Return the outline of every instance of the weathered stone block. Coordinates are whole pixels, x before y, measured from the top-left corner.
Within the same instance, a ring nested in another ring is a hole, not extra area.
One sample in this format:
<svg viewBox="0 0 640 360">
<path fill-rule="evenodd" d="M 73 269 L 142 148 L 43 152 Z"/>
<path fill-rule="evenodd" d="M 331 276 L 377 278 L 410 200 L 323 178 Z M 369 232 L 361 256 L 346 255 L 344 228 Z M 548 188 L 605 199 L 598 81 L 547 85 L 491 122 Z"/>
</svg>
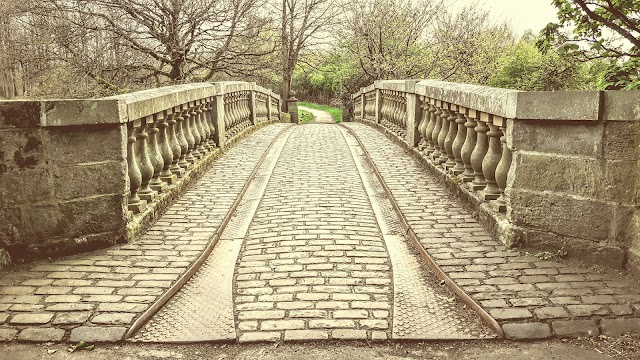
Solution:
<svg viewBox="0 0 640 360">
<path fill-rule="evenodd" d="M 0 131 L 0 138 L 3 138 L 0 142 L 0 175 L 9 172 L 42 167 L 45 161 L 45 157 L 41 131 L 34 129 L 9 129 Z"/>
<path fill-rule="evenodd" d="M 43 111 L 40 123 L 41 126 L 51 127 L 56 126 L 71 126 L 101 124 L 119 124 L 127 120 L 124 108 L 117 100 L 93 99 L 89 100 L 73 100 L 45 101 Z"/>
<path fill-rule="evenodd" d="M 126 226 L 126 216 L 124 195 L 106 195 L 65 202 L 60 203 L 60 208 L 62 215 L 61 221 L 67 226 L 67 234 L 72 236 L 76 235 L 91 234 L 123 230 Z"/>
<path fill-rule="evenodd" d="M 0 245 L 7 245 L 12 244 L 18 241 L 22 236 L 23 232 L 21 216 L 19 208 L 0 208 Z"/>
<path fill-rule="evenodd" d="M 65 223 L 61 222 L 62 215 L 57 205 L 33 205 L 31 206 L 26 206 L 22 208 L 22 219 L 24 231 L 24 241 L 35 244 L 47 242 L 47 238 L 61 236 L 66 231 Z"/>
<path fill-rule="evenodd" d="M 517 93 L 516 115 L 511 118 L 519 119 L 570 120 L 599 120 L 600 93 L 597 91 L 551 91 L 543 92 L 531 91 Z"/>
<path fill-rule="evenodd" d="M 596 242 L 568 236 L 561 236 L 556 233 L 531 230 L 527 230 L 524 234 L 524 245 L 531 251 L 539 250 L 546 251 L 552 251 L 562 249 L 567 250 L 569 258 L 579 259 L 584 261 L 596 263 L 614 268 L 620 268 L 624 265 L 626 257 L 626 248 L 605 242 Z"/>
<path fill-rule="evenodd" d="M 550 154 L 531 153 L 520 151 L 516 155 L 511 166 L 515 166 L 513 188 L 540 191 L 548 191 L 595 198 L 602 198 L 605 194 L 603 190 L 603 179 L 602 168 L 599 161 L 593 158 L 583 157 L 574 157 L 558 156 Z"/>
<path fill-rule="evenodd" d="M 564 122 L 562 121 L 554 122 L 539 120 L 517 120 L 510 121 L 507 130 L 511 148 L 514 152 L 519 150 L 558 154 L 591 156 L 595 157 L 601 154 L 603 143 L 603 126 L 601 123 L 589 122 Z"/>
<path fill-rule="evenodd" d="M 76 164 L 90 162 L 113 161 L 126 161 L 126 126 L 117 125 L 86 126 L 71 128 L 51 128 L 47 129 L 46 143 L 45 144 L 49 158 L 53 164 Z"/>
<path fill-rule="evenodd" d="M 609 203 L 578 198 L 568 195 L 556 193 L 539 193 L 526 190 L 512 189 L 510 195 L 512 220 L 515 225 L 524 227 L 529 226 L 539 230 L 552 232 L 573 237 L 599 241 L 608 239 L 613 221 L 615 209 L 614 205 Z"/>
<path fill-rule="evenodd" d="M 109 161 L 101 163 L 82 164 L 70 166 L 59 167 L 55 167 L 54 172 L 54 194 L 56 198 L 66 200 L 96 195 L 109 194 L 125 194 L 128 190 L 126 187 L 126 162 Z"/>
<path fill-rule="evenodd" d="M 41 117 L 41 103 L 34 101 L 12 101 L 10 102 L 0 102 L 0 128 L 11 128 L 15 127 L 20 128 L 35 128 L 39 126 Z"/>
<path fill-rule="evenodd" d="M 631 160 L 636 160 L 638 156 L 637 144 L 639 143 L 640 129 L 640 123 L 636 122 L 607 122 L 604 129 L 603 154 L 606 159 Z"/>
<path fill-rule="evenodd" d="M 630 120 L 628 121 L 636 120 L 640 120 L 640 97 L 637 91 L 604 91 L 604 100 L 602 116 L 602 120 Z"/>
<path fill-rule="evenodd" d="M 49 171 L 42 168 L 28 169 L 18 171 L 14 171 L 0 175 L 0 207 L 11 207 L 22 204 L 43 201 L 52 197 L 52 187 L 53 182 Z"/>
</svg>

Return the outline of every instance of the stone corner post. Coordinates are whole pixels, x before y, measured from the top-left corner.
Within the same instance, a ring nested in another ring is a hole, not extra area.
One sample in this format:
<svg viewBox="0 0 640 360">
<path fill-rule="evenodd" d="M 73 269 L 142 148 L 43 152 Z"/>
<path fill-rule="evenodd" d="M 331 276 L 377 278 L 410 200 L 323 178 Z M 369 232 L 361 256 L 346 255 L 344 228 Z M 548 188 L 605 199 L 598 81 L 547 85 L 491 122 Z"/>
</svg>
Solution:
<svg viewBox="0 0 640 360">
<path fill-rule="evenodd" d="M 256 123 L 256 83 L 252 81 L 251 85 L 251 89 L 249 92 L 249 98 L 250 120 L 251 125 L 255 125 Z"/>
<path fill-rule="evenodd" d="M 289 94 L 289 99 L 287 100 L 288 112 L 290 114 L 291 122 L 297 124 L 299 119 L 298 118 L 298 99 L 295 97 L 296 93 L 295 91 L 291 90 Z"/>
<path fill-rule="evenodd" d="M 214 121 L 215 129 L 215 134 L 214 139 L 217 143 L 220 148 L 224 146 L 226 142 L 226 133 L 224 117 L 225 117 L 224 98 L 224 94 L 219 94 L 214 97 L 214 103 L 215 123 Z"/>
<path fill-rule="evenodd" d="M 415 93 L 415 84 L 418 82 L 414 80 L 407 80 L 405 83 L 406 109 L 406 142 L 412 147 L 417 147 L 420 139 L 420 136 L 418 132 L 418 126 L 421 116 L 421 110 L 419 98 Z"/>
</svg>

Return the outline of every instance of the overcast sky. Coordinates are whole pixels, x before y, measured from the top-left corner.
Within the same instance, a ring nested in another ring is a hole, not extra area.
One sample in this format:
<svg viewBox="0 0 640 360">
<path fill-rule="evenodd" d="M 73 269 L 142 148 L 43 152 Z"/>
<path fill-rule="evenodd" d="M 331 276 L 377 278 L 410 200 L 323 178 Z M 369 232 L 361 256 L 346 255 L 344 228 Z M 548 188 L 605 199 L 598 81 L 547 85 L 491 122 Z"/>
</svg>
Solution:
<svg viewBox="0 0 640 360">
<path fill-rule="evenodd" d="M 531 29 L 536 35 L 547 23 L 557 21 L 556 12 L 556 8 L 551 4 L 552 0 L 455 0 L 454 9 L 475 3 L 481 3 L 489 11 L 493 20 L 505 20 L 511 24 L 518 35 L 522 35 L 525 31 Z"/>
</svg>

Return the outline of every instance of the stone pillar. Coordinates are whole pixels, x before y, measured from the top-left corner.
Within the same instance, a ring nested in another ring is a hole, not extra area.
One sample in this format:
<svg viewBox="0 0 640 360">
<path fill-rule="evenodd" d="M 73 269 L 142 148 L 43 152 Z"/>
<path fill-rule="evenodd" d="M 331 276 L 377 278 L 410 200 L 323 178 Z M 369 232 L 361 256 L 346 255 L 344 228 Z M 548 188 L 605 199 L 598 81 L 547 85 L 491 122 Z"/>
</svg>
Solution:
<svg viewBox="0 0 640 360">
<path fill-rule="evenodd" d="M 452 170 L 454 175 L 459 175 L 463 173 L 465 168 L 462 158 L 462 150 L 464 143 L 466 139 L 466 134 L 465 119 L 464 114 L 466 110 L 464 107 L 459 107 L 456 113 L 456 118 L 455 122 L 457 126 L 457 130 L 456 137 L 452 145 L 452 147 L 455 159 L 455 165 Z"/>
<path fill-rule="evenodd" d="M 254 126 L 257 122 L 256 105 L 256 93 L 255 88 L 256 84 L 252 82 L 252 88 L 254 89 L 249 92 L 249 100 L 248 98 L 249 106 L 249 112 L 250 110 L 249 116 L 250 124 Z"/>
<path fill-rule="evenodd" d="M 375 91 L 375 123 L 380 124 L 382 119 L 382 108 L 383 104 L 382 93 L 380 89 L 376 88 Z"/>
<path fill-rule="evenodd" d="M 505 190 L 507 185 L 508 175 L 512 160 L 512 153 L 507 144 L 506 131 L 506 122 L 504 122 L 500 128 L 502 132 L 502 136 L 499 138 L 502 145 L 502 155 L 499 163 L 496 169 L 496 182 L 499 188 L 500 196 L 496 202 L 497 208 L 499 212 L 506 213 L 507 209 Z"/>
<path fill-rule="evenodd" d="M 489 130 L 487 133 L 489 147 L 486 155 L 483 160 L 482 167 L 483 172 L 487 185 L 484 190 L 484 200 L 496 200 L 500 195 L 500 190 L 496 181 L 496 170 L 502 156 L 502 151 L 500 141 L 500 137 L 502 136 L 502 132 L 496 124 L 501 124 L 501 118 L 496 116 L 490 116 L 489 123 L 488 122 Z"/>
<path fill-rule="evenodd" d="M 136 146 L 137 137 L 136 130 L 140 125 L 140 120 L 136 120 L 128 123 L 127 146 L 127 161 L 129 184 L 128 210 L 133 212 L 135 214 L 140 213 L 144 208 L 147 203 L 138 196 L 138 192 L 142 182 L 142 176 L 138 164 L 138 158 L 136 152 Z"/>
<path fill-rule="evenodd" d="M 293 123 L 297 124 L 299 120 L 298 117 L 298 99 L 295 97 L 296 93 L 295 91 L 291 90 L 289 99 L 287 100 L 288 110 L 290 115 L 291 121 L 291 123 Z"/>
<path fill-rule="evenodd" d="M 421 114 L 420 102 L 416 94 L 407 92 L 405 93 L 406 99 L 406 112 L 404 112 L 406 119 L 405 121 L 406 125 L 406 140 L 408 144 L 412 147 L 417 147 L 420 140 L 420 135 L 418 129 L 418 125 L 421 119 L 422 112 Z"/>
<path fill-rule="evenodd" d="M 215 128 L 214 139 L 219 147 L 223 147 L 226 143 L 225 115 L 225 111 L 224 94 L 214 96 L 214 106 L 213 111 L 214 117 L 213 121 Z"/>
<path fill-rule="evenodd" d="M 488 149 L 488 138 L 486 133 L 490 130 L 487 124 L 489 115 L 485 113 L 480 113 L 480 119 L 475 119 L 477 124 L 476 131 L 477 136 L 476 145 L 471 156 L 471 162 L 474 172 L 475 178 L 471 184 L 471 188 L 476 191 L 484 189 L 486 185 L 486 182 L 482 168 L 483 161 Z"/>
</svg>

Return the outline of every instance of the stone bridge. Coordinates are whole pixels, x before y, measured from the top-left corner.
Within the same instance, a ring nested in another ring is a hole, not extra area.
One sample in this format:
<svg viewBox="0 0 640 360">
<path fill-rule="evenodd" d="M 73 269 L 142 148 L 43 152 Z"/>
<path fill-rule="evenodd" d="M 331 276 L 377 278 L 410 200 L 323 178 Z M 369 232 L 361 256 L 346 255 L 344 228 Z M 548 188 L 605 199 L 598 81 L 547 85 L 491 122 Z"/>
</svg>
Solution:
<svg viewBox="0 0 640 360">
<path fill-rule="evenodd" d="M 10 101 L 0 103 L 0 243 L 5 267 L 0 278 L 0 341 L 121 341 L 147 342 L 336 340 L 515 339 L 608 335 L 640 330 L 640 284 L 632 274 L 640 265 L 637 210 L 640 95 L 635 92 L 524 92 L 426 80 L 377 82 L 353 95 L 352 122 L 295 125 L 280 111 L 282 100 L 275 93 L 248 82 L 179 85 L 94 100 Z"/>
</svg>

